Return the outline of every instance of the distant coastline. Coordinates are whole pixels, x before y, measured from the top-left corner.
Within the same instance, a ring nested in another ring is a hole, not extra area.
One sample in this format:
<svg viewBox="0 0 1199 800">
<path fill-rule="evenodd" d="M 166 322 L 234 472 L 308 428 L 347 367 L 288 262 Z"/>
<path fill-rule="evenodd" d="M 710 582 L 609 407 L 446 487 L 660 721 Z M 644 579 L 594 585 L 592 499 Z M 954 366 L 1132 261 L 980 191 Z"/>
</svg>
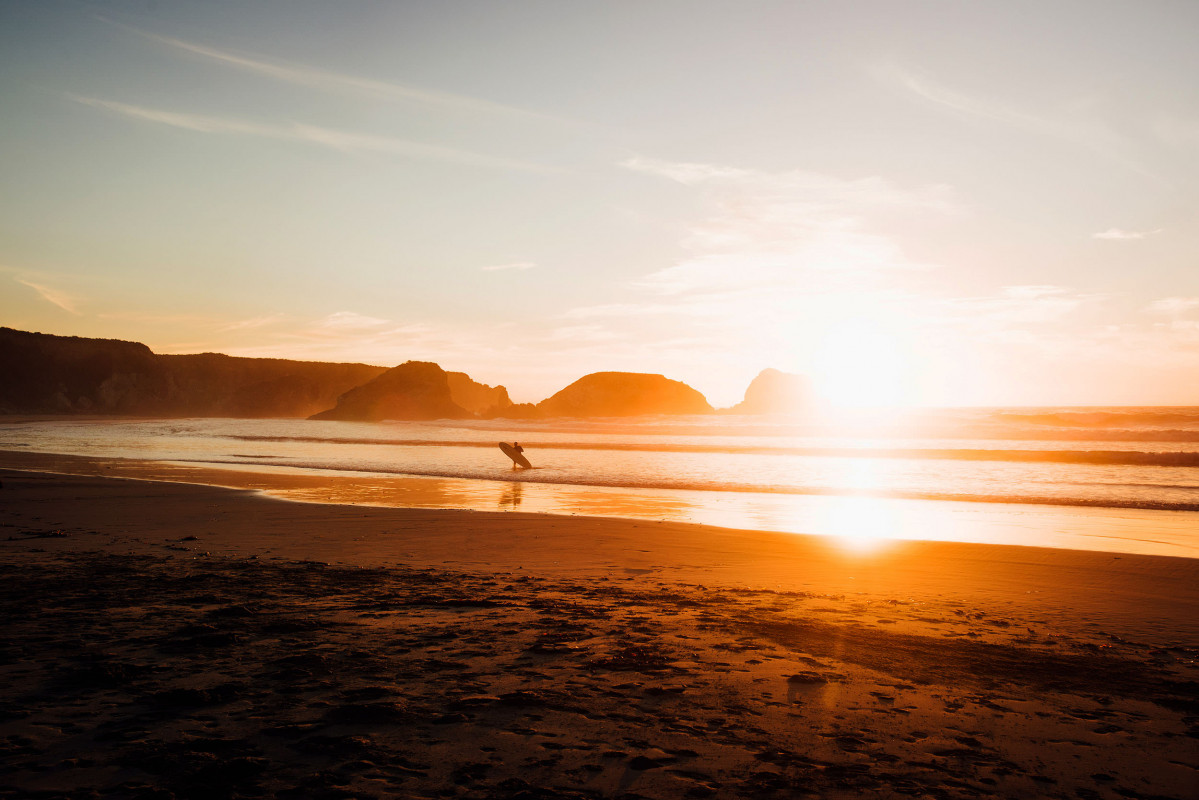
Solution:
<svg viewBox="0 0 1199 800">
<path fill-rule="evenodd" d="M 70 337 L 0 327 L 0 414 L 115 415 L 166 417 L 303 418 L 357 421 L 492 418 L 526 419 L 718 413 L 701 393 L 684 383 L 654 373 L 600 372 L 586 375 L 538 404 L 512 403 L 505 387 L 478 383 L 464 373 L 448 372 L 432 362 L 409 361 L 392 368 L 362 364 L 236 357 L 221 354 L 159 355 L 140 342 Z M 747 389 L 744 401 L 726 412 L 759 414 L 802 411 L 815 404 L 802 377 L 770 369 L 763 371 Z"/>
</svg>

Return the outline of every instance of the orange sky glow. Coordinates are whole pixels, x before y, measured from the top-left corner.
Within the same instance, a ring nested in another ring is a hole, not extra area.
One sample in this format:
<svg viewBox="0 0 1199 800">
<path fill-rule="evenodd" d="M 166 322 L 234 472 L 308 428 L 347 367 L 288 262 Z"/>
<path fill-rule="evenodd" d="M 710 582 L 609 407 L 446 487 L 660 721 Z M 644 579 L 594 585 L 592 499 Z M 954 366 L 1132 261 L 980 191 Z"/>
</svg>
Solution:
<svg viewBox="0 0 1199 800">
<path fill-rule="evenodd" d="M 143 341 L 158 353 L 202 352 L 391 365 L 429 359 L 535 403 L 590 371 L 656 372 L 691 384 L 719 407 L 736 403 L 764 367 L 805 374 L 831 407 L 1199 404 L 1199 108 L 1192 82 L 1199 69 L 1199 6 L 1173 3 L 798 3 L 488 4 L 461 7 L 264 2 L 245 8 L 188 2 L 0 4 L 0 90 L 6 110 L 0 152 L 9 168 L 0 197 L 0 325 L 49 333 Z"/>
</svg>

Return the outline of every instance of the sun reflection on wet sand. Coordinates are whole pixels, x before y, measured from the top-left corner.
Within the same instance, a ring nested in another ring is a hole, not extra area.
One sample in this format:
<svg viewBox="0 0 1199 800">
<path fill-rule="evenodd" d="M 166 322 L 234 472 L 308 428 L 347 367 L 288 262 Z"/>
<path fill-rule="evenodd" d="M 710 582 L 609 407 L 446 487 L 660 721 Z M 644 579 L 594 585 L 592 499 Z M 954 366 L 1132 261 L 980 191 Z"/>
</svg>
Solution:
<svg viewBox="0 0 1199 800">
<path fill-rule="evenodd" d="M 856 552 L 868 552 L 880 549 L 885 541 L 897 538 L 896 518 L 891 507 L 877 498 L 863 497 L 836 498 L 844 502 L 824 505 L 818 512 L 815 528 L 827 535 L 835 537 L 844 549 Z"/>
<path fill-rule="evenodd" d="M 814 528 L 824 534 L 836 537 L 843 548 L 854 552 L 868 552 L 878 550 L 884 541 L 902 535 L 893 505 L 881 498 L 862 496 L 829 498 L 839 502 L 822 504 L 817 511 Z M 841 463 L 845 484 L 864 492 L 880 489 L 876 459 L 853 459 Z M 803 523 L 796 520 L 796 526 Z"/>
</svg>

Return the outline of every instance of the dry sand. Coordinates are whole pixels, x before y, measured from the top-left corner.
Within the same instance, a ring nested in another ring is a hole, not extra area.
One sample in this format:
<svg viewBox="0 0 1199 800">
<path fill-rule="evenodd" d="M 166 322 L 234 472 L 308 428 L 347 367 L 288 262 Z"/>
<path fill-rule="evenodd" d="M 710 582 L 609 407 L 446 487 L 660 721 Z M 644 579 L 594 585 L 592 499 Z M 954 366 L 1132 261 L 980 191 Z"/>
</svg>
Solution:
<svg viewBox="0 0 1199 800">
<path fill-rule="evenodd" d="M 317 505 L 276 500 L 252 492 L 203 486 L 3 470 L 0 474 L 0 584 L 5 632 L 0 658 L 0 797 L 630 797 L 1199 797 L 1199 560 L 912 541 L 857 553 L 820 538 L 606 519 Z"/>
</svg>

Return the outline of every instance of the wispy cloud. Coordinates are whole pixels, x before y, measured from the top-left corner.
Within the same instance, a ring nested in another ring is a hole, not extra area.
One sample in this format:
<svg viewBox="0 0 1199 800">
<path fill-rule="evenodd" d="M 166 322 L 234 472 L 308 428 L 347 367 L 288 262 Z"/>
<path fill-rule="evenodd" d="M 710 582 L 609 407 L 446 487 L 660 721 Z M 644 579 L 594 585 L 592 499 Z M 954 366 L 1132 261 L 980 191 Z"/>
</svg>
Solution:
<svg viewBox="0 0 1199 800">
<path fill-rule="evenodd" d="M 222 333 L 237 331 L 256 330 L 275 325 L 288 319 L 287 315 L 281 314 L 268 314 L 242 320 L 227 324 L 217 330 Z"/>
<path fill-rule="evenodd" d="M 996 101 L 969 95 L 949 88 L 928 77 L 894 66 L 882 70 L 885 74 L 896 81 L 904 88 L 923 99 L 967 116 L 979 117 L 1031 132 L 1047 135 L 1069 137 L 1074 133 L 1052 119 L 1028 113 Z"/>
<path fill-rule="evenodd" d="M 1146 311 L 1155 314 L 1175 316 L 1186 314 L 1199 309 L 1199 297 L 1168 297 L 1154 301 L 1147 306 Z"/>
<path fill-rule="evenodd" d="M 647 304 L 641 303 L 613 303 L 607 304 L 570 309 L 560 314 L 559 318 L 576 320 L 597 319 L 617 319 L 642 316 L 649 314 L 657 315 L 662 314 L 687 314 L 692 315 L 696 312 L 694 307 L 686 307 L 672 303 Z"/>
<path fill-rule="evenodd" d="M 77 297 L 54 287 L 21 278 L 16 276 L 15 281 L 34 290 L 46 301 L 71 314 L 80 315 L 78 308 L 80 301 Z"/>
<path fill-rule="evenodd" d="M 1113 227 L 1101 232 L 1092 234 L 1092 238 L 1104 240 L 1140 240 L 1161 233 L 1164 229 L 1160 228 L 1144 231 L 1129 231 Z"/>
<path fill-rule="evenodd" d="M 932 301 L 926 312 L 930 321 L 938 325 L 948 325 L 960 330 L 972 329 L 984 336 L 1003 339 L 1031 336 L 1030 326 L 1045 326 L 1060 322 L 1085 306 L 1099 304 L 1107 298 L 1101 294 L 1085 293 L 1069 287 L 1050 285 L 1017 285 L 1003 287 L 995 294 L 985 296 L 948 298 Z M 1039 327 L 1037 336 L 1044 335 Z"/>
<path fill-rule="evenodd" d="M 484 266 L 480 270 L 487 271 L 522 271 L 535 268 L 537 264 L 533 262 L 525 261 L 517 262 Z"/>
<path fill-rule="evenodd" d="M 681 244 L 690 254 L 686 259 L 640 278 L 634 285 L 664 295 L 697 299 L 714 292 L 744 299 L 748 291 L 768 294 L 754 302 L 783 306 L 794 296 L 856 280 L 866 273 L 924 268 L 906 257 L 894 240 L 872 231 L 870 220 L 877 215 L 952 215 L 961 211 L 951 189 L 941 184 L 905 190 L 879 177 L 848 179 L 797 170 L 773 173 L 724 166 L 633 158 L 620 163 L 624 168 L 694 186 L 702 192 L 711 209 L 707 217 L 689 226 Z M 707 301 L 695 303 L 698 310 L 706 309 Z"/>
<path fill-rule="evenodd" d="M 268 59 L 257 55 L 240 54 L 217 48 L 147 31 L 100 17 L 104 21 L 147 39 L 181 52 L 211 60 L 225 66 L 284 82 L 331 92 L 364 95 L 377 99 L 418 102 L 423 104 L 478 114 L 500 115 L 561 124 L 575 124 L 568 120 L 548 114 L 511 105 L 459 94 L 419 88 L 393 82 L 361 77 Z"/>
<path fill-rule="evenodd" d="M 279 124 L 156 109 L 77 95 L 67 95 L 74 101 L 113 112 L 130 118 L 202 133 L 249 136 L 305 143 L 345 152 L 374 152 L 418 159 L 430 159 L 490 168 L 552 173 L 558 170 L 538 164 L 390 137 L 342 131 L 299 123 Z"/>
<path fill-rule="evenodd" d="M 394 326 L 394 323 L 388 320 L 359 314 L 347 311 L 343 311 L 330 314 L 317 322 L 314 327 L 321 331 L 356 332 L 379 329 Z"/>
<path fill-rule="evenodd" d="M 801 170 L 774 172 L 700 163 L 676 162 L 634 156 L 619 163 L 625 169 L 665 178 L 690 186 L 713 187 L 723 191 L 732 189 L 743 195 L 754 194 L 786 206 L 788 214 L 844 211 L 857 213 L 870 208 L 894 207 L 951 213 L 960 212 L 960 206 L 952 189 L 945 184 L 933 184 L 914 190 L 900 188 L 878 176 L 851 179 Z"/>
<path fill-rule="evenodd" d="M 1131 170 L 1160 182 L 1164 178 L 1147 169 L 1137 160 L 1129 155 L 1129 143 L 1099 120 L 1079 116 L 1087 104 L 1074 104 L 1074 116 L 1033 113 L 992 98 L 986 98 L 952 89 L 927 76 L 893 65 L 889 65 L 876 70 L 884 81 L 897 85 L 925 101 L 964 116 L 996 122 L 1032 134 L 1054 138 L 1087 148 L 1094 153 L 1122 165 Z"/>
</svg>

